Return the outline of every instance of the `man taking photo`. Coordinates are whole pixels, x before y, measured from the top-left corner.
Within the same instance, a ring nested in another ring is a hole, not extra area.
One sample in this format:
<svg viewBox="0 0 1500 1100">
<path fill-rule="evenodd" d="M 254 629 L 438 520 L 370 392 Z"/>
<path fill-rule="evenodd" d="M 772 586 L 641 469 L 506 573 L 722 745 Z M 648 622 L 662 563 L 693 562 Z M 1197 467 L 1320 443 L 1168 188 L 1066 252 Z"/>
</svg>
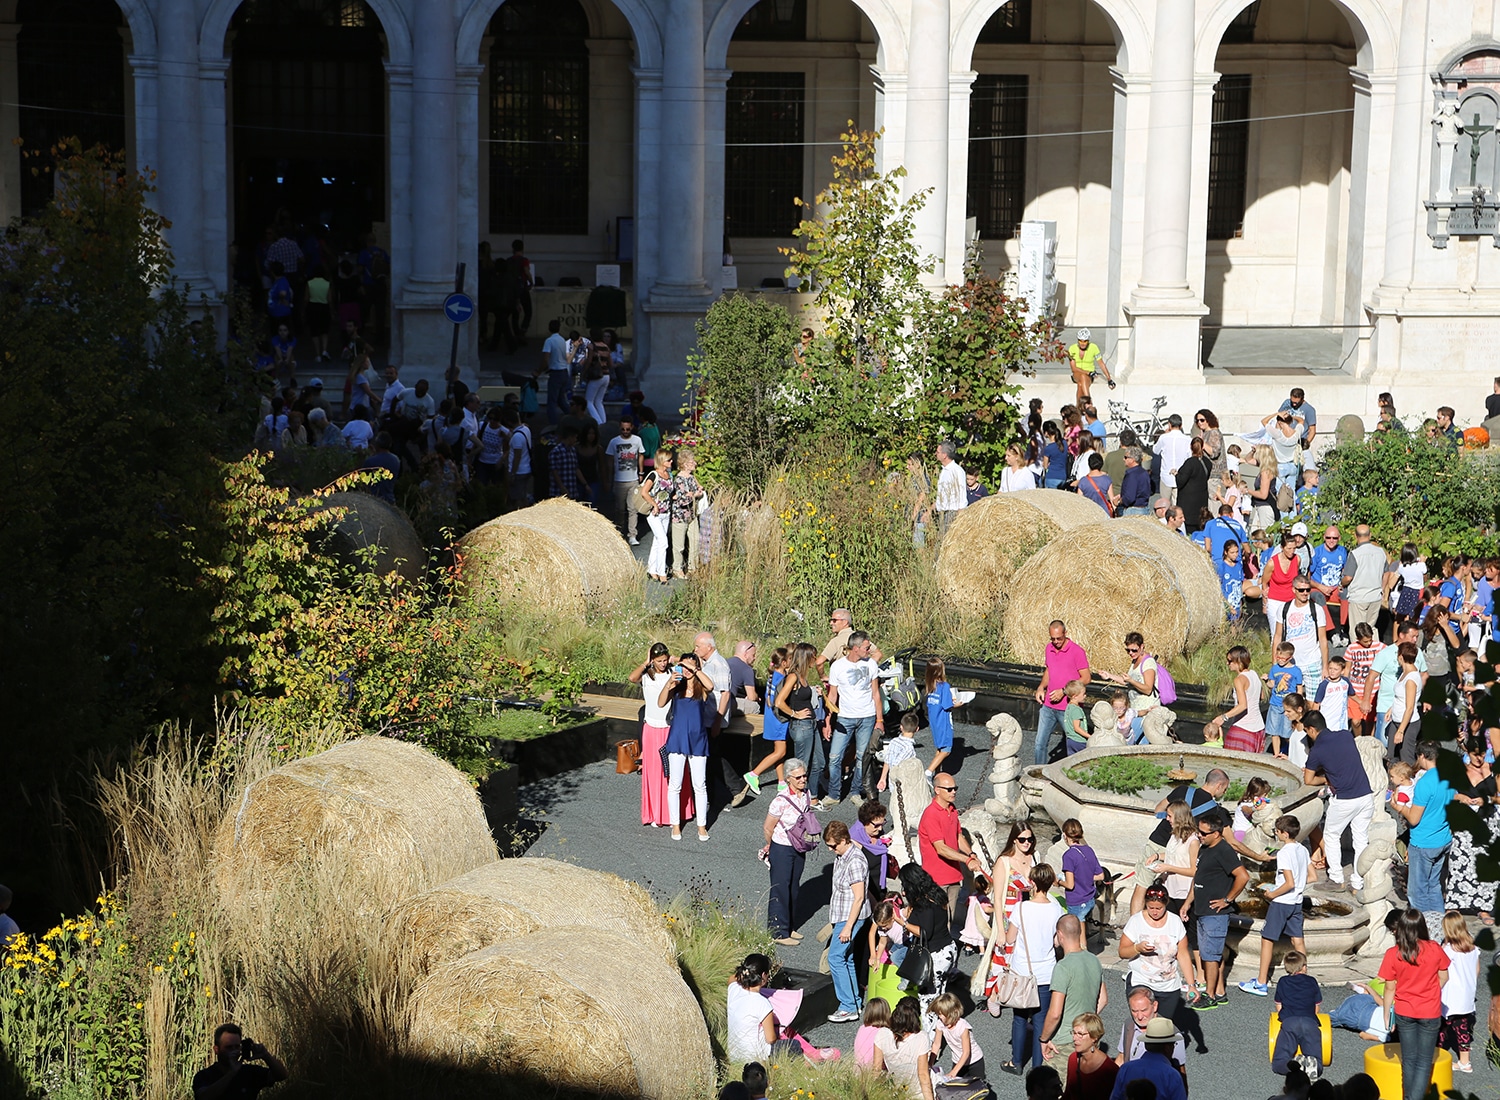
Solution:
<svg viewBox="0 0 1500 1100">
<path fill-rule="evenodd" d="M 215 1063 L 195 1074 L 193 1081 L 194 1100 L 254 1100 L 262 1090 L 287 1079 L 288 1075 L 285 1065 L 261 1045 L 243 1037 L 242 1030 L 237 1024 L 221 1024 L 215 1031 L 214 1039 Z"/>
</svg>

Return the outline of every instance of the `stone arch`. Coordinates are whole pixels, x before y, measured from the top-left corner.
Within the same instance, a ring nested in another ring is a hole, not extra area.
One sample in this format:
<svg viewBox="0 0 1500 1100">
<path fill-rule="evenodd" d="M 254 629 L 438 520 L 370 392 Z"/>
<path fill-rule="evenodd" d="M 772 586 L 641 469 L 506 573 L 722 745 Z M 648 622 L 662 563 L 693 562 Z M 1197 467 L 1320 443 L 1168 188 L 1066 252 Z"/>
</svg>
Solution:
<svg viewBox="0 0 1500 1100">
<path fill-rule="evenodd" d="M 889 71 L 905 71 L 907 64 L 906 42 L 902 23 L 889 0 L 850 0 L 872 24 L 877 38 L 877 67 Z M 741 20 L 758 0 L 726 0 L 709 24 L 706 35 L 705 64 L 708 69 L 722 69 L 727 67 L 727 51 L 735 30 Z"/>
<path fill-rule="evenodd" d="M 156 34 L 154 17 L 145 0 L 116 0 L 117 5 L 124 15 L 131 35 L 131 52 L 137 55 L 154 56 L 156 52 Z"/>
<path fill-rule="evenodd" d="M 392 65 L 409 66 L 412 61 L 412 46 L 410 30 L 404 14 L 396 0 L 365 0 L 379 21 L 381 30 L 386 40 L 386 62 Z M 199 57 L 204 60 L 227 58 L 225 47 L 230 22 L 244 0 L 212 0 L 200 28 L 199 43 Z M 142 4 L 145 0 L 131 0 Z"/>
<path fill-rule="evenodd" d="M 1149 69 L 1150 39 L 1145 22 L 1130 0 L 1093 0 L 1094 5 L 1103 13 L 1111 25 L 1119 50 L 1118 68 L 1127 72 Z M 1009 0 L 976 0 L 963 15 L 953 30 L 952 43 L 953 69 L 958 70 L 969 69 L 978 38 L 987 22 Z"/>
<path fill-rule="evenodd" d="M 608 0 L 625 18 L 631 29 L 636 49 L 638 67 L 645 69 L 661 68 L 662 60 L 660 31 L 647 3 L 642 0 Z M 460 18 L 456 46 L 457 63 L 461 66 L 479 65 L 482 61 L 480 54 L 482 41 L 492 18 L 505 0 L 474 0 Z M 597 4 L 584 0 L 585 10 L 589 12 L 591 23 L 598 22 Z"/>
<path fill-rule="evenodd" d="M 1359 68 L 1368 73 L 1394 70 L 1396 63 L 1396 35 L 1384 11 L 1375 0 L 1332 0 L 1333 5 L 1346 17 L 1356 42 Z M 1213 71 L 1222 37 L 1237 15 L 1251 4 L 1252 0 L 1221 0 L 1211 9 L 1201 25 L 1195 49 L 1195 71 L 1205 73 Z"/>
</svg>

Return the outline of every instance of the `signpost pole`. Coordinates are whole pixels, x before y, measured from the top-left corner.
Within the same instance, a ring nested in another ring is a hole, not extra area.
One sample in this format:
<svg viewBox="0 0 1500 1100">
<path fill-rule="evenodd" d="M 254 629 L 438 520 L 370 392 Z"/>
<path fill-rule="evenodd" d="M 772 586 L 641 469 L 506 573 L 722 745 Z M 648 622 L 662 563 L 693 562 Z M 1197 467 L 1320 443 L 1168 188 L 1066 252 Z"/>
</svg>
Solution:
<svg viewBox="0 0 1500 1100">
<path fill-rule="evenodd" d="M 450 398 L 454 395 L 454 385 L 459 376 L 457 362 L 461 325 L 454 322 L 450 354 L 450 359 L 446 376 L 447 384 L 446 396 Z M 457 264 L 455 279 L 455 294 L 461 294 L 464 289 L 464 281 L 466 265 L 463 261 Z"/>
</svg>

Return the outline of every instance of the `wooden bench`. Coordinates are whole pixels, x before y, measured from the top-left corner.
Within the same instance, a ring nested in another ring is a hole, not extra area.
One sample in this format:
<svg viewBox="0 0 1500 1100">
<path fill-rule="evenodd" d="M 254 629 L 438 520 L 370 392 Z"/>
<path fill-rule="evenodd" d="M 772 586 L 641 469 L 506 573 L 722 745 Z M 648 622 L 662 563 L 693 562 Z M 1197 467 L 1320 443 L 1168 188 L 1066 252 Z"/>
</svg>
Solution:
<svg viewBox="0 0 1500 1100">
<path fill-rule="evenodd" d="M 637 723 L 642 720 L 643 701 L 639 698 L 629 698 L 606 694 L 584 693 L 579 700 L 582 706 L 592 710 L 601 717 Z M 763 717 L 758 714 L 737 714 L 728 721 L 727 732 L 757 737 L 763 733 Z"/>
</svg>

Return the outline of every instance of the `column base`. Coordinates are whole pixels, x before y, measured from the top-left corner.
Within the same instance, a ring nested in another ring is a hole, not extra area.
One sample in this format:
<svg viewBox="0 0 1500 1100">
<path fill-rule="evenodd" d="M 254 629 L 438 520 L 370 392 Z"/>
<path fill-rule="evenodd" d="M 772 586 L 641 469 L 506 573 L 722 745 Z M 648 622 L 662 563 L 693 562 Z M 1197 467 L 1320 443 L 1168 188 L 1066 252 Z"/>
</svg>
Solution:
<svg viewBox="0 0 1500 1100">
<path fill-rule="evenodd" d="M 1209 309 L 1189 293 L 1183 297 L 1155 299 L 1136 296 L 1122 309 L 1131 325 L 1129 379 L 1135 382 L 1181 382 L 1202 377 L 1201 348 L 1201 321 Z"/>
<path fill-rule="evenodd" d="M 636 364 L 636 382 L 645 395 L 646 404 L 653 408 L 661 419 L 675 419 L 684 402 L 688 356 L 697 350 L 698 340 L 696 327 L 713 301 L 710 295 L 663 294 L 659 286 L 643 306 L 650 333 L 648 362 Z"/>
</svg>

